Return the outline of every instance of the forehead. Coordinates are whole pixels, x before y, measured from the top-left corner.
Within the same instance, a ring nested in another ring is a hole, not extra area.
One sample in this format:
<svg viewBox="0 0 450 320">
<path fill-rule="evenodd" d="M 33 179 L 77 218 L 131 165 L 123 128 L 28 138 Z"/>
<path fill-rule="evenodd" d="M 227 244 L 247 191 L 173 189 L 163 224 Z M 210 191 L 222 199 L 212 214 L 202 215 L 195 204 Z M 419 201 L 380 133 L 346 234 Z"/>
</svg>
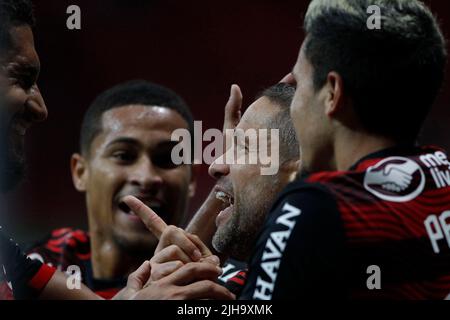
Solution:
<svg viewBox="0 0 450 320">
<path fill-rule="evenodd" d="M 39 66 L 39 58 L 35 49 L 34 44 L 34 39 L 32 29 L 27 25 L 20 26 L 16 26 L 11 28 L 10 33 L 10 48 L 8 48 L 8 53 L 6 57 L 8 60 L 28 66 L 38 68 Z"/>
<path fill-rule="evenodd" d="M 247 109 L 243 115 L 237 127 L 237 128 L 245 130 L 250 129 L 266 129 L 271 120 L 277 115 L 280 110 L 280 108 L 276 103 L 272 102 L 269 98 L 265 97 L 261 97 L 251 104 Z"/>
<path fill-rule="evenodd" d="M 157 106 L 131 105 L 114 108 L 103 113 L 102 118 L 102 133 L 110 135 L 120 135 L 135 132 L 140 132 L 140 134 L 160 132 L 170 136 L 173 131 L 180 128 L 188 129 L 188 124 L 179 113 L 169 108 Z"/>
</svg>

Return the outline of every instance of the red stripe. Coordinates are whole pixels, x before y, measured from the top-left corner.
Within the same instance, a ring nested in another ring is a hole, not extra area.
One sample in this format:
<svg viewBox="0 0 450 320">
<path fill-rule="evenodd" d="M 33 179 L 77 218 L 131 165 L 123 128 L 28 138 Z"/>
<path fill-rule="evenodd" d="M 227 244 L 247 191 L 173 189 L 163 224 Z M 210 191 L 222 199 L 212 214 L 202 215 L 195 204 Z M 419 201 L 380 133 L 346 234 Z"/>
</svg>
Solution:
<svg viewBox="0 0 450 320">
<path fill-rule="evenodd" d="M 72 233 L 72 236 L 77 240 L 80 242 L 84 243 L 88 242 L 88 239 L 85 233 L 81 231 L 76 231 Z"/>
<path fill-rule="evenodd" d="M 45 287 L 52 277 L 56 271 L 56 268 L 51 267 L 45 264 L 44 263 L 36 274 L 29 282 L 29 286 L 39 291 Z"/>
<path fill-rule="evenodd" d="M 61 253 L 63 252 L 63 248 L 55 247 L 49 244 L 45 245 L 46 248 L 51 251 L 55 253 Z"/>
<path fill-rule="evenodd" d="M 230 281 L 236 283 L 239 285 L 244 285 L 245 281 L 244 283 L 244 280 L 236 277 L 232 278 L 228 281 Z"/>
<path fill-rule="evenodd" d="M 107 300 L 109 300 L 113 298 L 121 289 L 117 288 L 112 288 L 102 291 L 95 291 L 96 294 L 101 297 Z"/>
<path fill-rule="evenodd" d="M 49 240 L 48 243 L 53 246 L 58 246 L 67 242 L 69 237 L 65 236 L 64 237 L 56 239 Z"/>
<path fill-rule="evenodd" d="M 89 260 L 91 256 L 91 253 L 84 254 L 78 253 L 76 253 L 76 256 L 81 260 Z"/>
<path fill-rule="evenodd" d="M 14 300 L 13 292 L 12 291 L 9 287 L 7 283 L 4 281 L 2 282 L 0 282 L 0 300 Z"/>
<path fill-rule="evenodd" d="M 67 233 L 71 231 L 71 229 L 69 228 L 61 228 L 63 229 L 59 229 L 52 232 L 52 234 L 54 237 L 58 237 Z"/>
</svg>

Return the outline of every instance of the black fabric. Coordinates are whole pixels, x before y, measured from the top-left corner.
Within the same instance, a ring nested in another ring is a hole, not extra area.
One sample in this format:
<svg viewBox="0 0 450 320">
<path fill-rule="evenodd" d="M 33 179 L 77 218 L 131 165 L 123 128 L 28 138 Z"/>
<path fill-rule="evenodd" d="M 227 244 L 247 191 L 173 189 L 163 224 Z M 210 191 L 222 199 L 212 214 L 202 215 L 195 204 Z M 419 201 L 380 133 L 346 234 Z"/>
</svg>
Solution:
<svg viewBox="0 0 450 320">
<path fill-rule="evenodd" d="M 246 262 L 241 261 L 231 258 L 229 258 L 222 267 L 223 273 L 219 276 L 218 281 L 219 284 L 227 288 L 231 292 L 237 296 L 239 296 L 244 288 L 248 266 Z"/>
<path fill-rule="evenodd" d="M 4 233 L 3 229 L 0 229 L 0 266 L 2 264 L 6 272 L 4 276 L 8 282 L 11 282 L 13 288 L 14 298 L 19 300 L 26 299 L 35 299 L 39 293 L 28 285 L 29 282 L 37 273 L 43 264 L 39 261 L 27 258 L 16 243 Z"/>
<path fill-rule="evenodd" d="M 240 299 L 323 299 L 324 297 L 343 298 L 347 296 L 344 280 L 344 274 L 345 268 L 342 264 L 344 252 L 344 232 L 335 200 L 327 190 L 319 185 L 309 184 L 300 181 L 289 184 L 274 205 L 257 242 L 254 254 L 251 260 L 247 282 Z"/>
</svg>

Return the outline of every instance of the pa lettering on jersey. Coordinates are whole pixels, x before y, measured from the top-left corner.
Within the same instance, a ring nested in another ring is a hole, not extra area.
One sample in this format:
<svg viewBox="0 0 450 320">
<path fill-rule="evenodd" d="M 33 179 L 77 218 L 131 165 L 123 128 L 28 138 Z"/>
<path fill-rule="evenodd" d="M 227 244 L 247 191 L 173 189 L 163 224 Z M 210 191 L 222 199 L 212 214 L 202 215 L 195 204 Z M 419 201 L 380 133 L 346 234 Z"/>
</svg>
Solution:
<svg viewBox="0 0 450 320">
<path fill-rule="evenodd" d="M 287 242 L 296 223 L 296 218 L 301 215 L 301 210 L 296 207 L 289 204 L 290 203 L 285 203 L 282 208 L 282 213 L 275 221 L 277 231 L 271 232 L 266 243 L 261 260 L 261 274 L 257 277 L 255 290 L 253 294 L 253 299 L 264 300 L 271 300 L 280 264 Z"/>
</svg>

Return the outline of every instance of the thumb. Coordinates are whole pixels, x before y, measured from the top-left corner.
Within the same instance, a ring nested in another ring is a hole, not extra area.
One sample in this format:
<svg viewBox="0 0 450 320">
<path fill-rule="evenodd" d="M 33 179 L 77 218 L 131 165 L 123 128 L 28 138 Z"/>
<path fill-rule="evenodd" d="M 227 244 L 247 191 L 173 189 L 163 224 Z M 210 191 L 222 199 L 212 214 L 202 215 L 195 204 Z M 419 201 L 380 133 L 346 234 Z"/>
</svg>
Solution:
<svg viewBox="0 0 450 320">
<path fill-rule="evenodd" d="M 210 250 L 201 240 L 197 235 L 192 234 L 185 232 L 186 236 L 195 244 L 200 251 L 202 255 L 203 258 L 207 257 L 212 256 L 212 252 Z"/>
<path fill-rule="evenodd" d="M 224 132 L 227 129 L 233 129 L 237 126 L 239 122 L 241 117 L 242 99 L 243 99 L 241 90 L 237 84 L 232 84 L 230 91 L 230 96 L 228 101 L 225 106 L 224 128 Z"/>
<path fill-rule="evenodd" d="M 128 288 L 136 291 L 141 290 L 150 277 L 151 271 L 151 266 L 149 261 L 145 261 L 136 271 L 130 274 L 128 278 L 127 285 Z"/>
</svg>

